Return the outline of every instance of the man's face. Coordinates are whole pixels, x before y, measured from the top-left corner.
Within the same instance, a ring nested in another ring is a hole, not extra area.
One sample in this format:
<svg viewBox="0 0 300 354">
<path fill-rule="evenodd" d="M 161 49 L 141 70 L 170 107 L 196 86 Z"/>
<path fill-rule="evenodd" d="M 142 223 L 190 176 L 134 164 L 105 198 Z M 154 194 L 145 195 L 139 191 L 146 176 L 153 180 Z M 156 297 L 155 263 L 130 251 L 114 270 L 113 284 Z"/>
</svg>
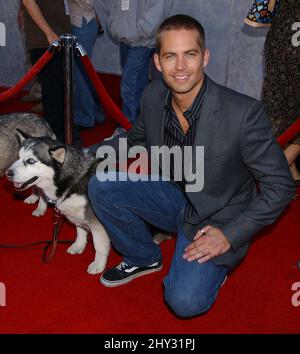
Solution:
<svg viewBox="0 0 300 354">
<path fill-rule="evenodd" d="M 198 42 L 196 30 L 189 30 L 181 29 L 179 30 L 174 30 L 164 31 L 161 35 L 161 49 L 159 54 L 155 54 L 154 59 L 157 69 L 162 72 L 163 77 L 166 83 L 174 93 L 181 94 L 196 95 L 200 88 L 203 82 L 204 72 L 204 68 L 207 66 L 209 58 L 209 53 L 206 48 L 203 54 Z"/>
</svg>

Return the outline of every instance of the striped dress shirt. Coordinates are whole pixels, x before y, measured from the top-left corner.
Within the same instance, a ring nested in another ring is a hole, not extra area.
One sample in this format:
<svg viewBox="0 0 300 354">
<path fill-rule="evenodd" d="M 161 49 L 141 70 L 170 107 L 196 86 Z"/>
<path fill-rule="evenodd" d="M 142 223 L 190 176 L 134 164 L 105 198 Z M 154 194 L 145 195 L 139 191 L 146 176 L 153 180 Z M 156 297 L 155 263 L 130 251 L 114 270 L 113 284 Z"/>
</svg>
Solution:
<svg viewBox="0 0 300 354">
<path fill-rule="evenodd" d="M 189 126 L 188 130 L 185 134 L 182 128 L 174 110 L 172 106 L 172 93 L 169 89 L 165 102 L 165 107 L 166 115 L 164 135 L 164 145 L 170 148 L 177 146 L 181 149 L 182 165 L 178 166 L 178 161 L 174 155 L 171 155 L 171 164 L 170 168 L 171 180 L 173 179 L 185 192 L 185 186 L 186 182 L 184 178 L 184 171 L 183 169 L 184 163 L 183 159 L 184 155 L 182 150 L 184 146 L 193 146 L 196 131 L 201 111 L 202 103 L 204 99 L 206 91 L 207 81 L 206 76 L 204 76 L 203 84 L 192 104 L 183 114 L 187 121 Z M 188 202 L 185 211 L 185 219 L 191 215 L 193 208 L 192 204 Z M 182 180 L 180 181 L 174 180 L 176 173 L 175 172 L 176 168 L 181 168 L 181 172 Z"/>
</svg>

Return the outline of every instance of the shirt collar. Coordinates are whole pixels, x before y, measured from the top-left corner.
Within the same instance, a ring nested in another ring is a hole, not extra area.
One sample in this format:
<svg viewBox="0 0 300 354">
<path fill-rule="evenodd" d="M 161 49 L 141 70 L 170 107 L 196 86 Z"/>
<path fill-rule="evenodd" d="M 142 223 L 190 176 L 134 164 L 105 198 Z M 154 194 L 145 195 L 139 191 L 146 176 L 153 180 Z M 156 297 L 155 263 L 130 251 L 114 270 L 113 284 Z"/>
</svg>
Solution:
<svg viewBox="0 0 300 354">
<path fill-rule="evenodd" d="M 205 73 L 204 76 L 204 80 L 202 85 L 198 93 L 191 106 L 184 112 L 184 116 L 187 118 L 192 116 L 196 119 L 197 119 L 199 115 L 202 102 L 205 96 L 207 84 L 207 78 Z M 172 107 L 172 93 L 170 89 L 169 89 L 165 100 L 164 107 L 171 112 L 175 112 L 174 111 Z"/>
</svg>

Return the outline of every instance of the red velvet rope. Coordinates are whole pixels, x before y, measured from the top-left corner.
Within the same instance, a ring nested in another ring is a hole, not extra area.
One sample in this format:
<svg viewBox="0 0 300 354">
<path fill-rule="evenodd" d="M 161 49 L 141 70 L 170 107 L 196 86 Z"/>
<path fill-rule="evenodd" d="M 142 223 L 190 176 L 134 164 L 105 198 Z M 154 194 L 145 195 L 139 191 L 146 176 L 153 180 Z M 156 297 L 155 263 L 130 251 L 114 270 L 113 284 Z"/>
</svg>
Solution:
<svg viewBox="0 0 300 354">
<path fill-rule="evenodd" d="M 81 60 L 88 75 L 104 107 L 114 120 L 116 120 L 123 127 L 128 131 L 132 126 L 132 125 L 127 118 L 123 113 L 116 105 L 111 98 L 103 85 L 88 56 L 84 55 L 80 57 L 80 61 Z"/>
<path fill-rule="evenodd" d="M 0 104 L 16 95 L 21 92 L 22 89 L 37 75 L 52 58 L 54 54 L 54 50 L 47 50 L 43 55 L 32 67 L 18 83 L 1 94 L 0 95 Z"/>
<path fill-rule="evenodd" d="M 284 147 L 287 143 L 292 141 L 300 131 L 300 116 L 282 135 L 277 138 L 277 142 L 279 143 L 281 147 Z"/>
</svg>

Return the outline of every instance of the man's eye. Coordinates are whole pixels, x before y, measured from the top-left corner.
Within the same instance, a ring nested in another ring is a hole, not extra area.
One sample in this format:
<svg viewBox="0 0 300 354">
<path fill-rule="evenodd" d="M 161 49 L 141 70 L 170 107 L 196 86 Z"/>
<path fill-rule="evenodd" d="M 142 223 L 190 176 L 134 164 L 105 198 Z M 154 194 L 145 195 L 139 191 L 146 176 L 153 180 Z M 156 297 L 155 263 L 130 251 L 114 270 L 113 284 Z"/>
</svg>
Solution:
<svg viewBox="0 0 300 354">
<path fill-rule="evenodd" d="M 175 55 L 173 54 L 167 54 L 166 57 L 166 59 L 171 59 L 175 57 Z"/>
<path fill-rule="evenodd" d="M 187 57 L 195 57 L 196 53 L 194 52 L 189 52 L 185 55 L 187 55 Z"/>
<path fill-rule="evenodd" d="M 28 158 L 25 162 L 27 163 L 25 164 L 30 164 L 31 165 L 35 163 L 35 160 L 31 158 L 29 160 Z"/>
</svg>

